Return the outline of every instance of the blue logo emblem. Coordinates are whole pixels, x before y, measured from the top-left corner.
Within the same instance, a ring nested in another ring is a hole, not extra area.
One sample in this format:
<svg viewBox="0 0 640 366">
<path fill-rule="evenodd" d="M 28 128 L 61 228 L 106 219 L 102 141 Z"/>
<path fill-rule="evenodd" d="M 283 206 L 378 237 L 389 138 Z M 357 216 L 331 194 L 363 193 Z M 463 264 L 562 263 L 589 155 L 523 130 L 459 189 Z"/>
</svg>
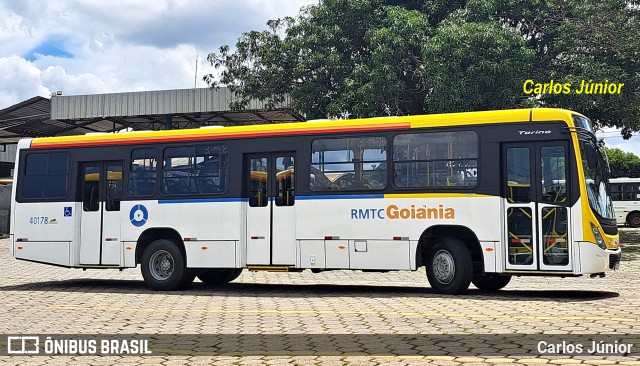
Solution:
<svg viewBox="0 0 640 366">
<path fill-rule="evenodd" d="M 64 207 L 64 217 L 71 217 L 72 215 L 72 207 Z"/>
<path fill-rule="evenodd" d="M 133 225 L 137 227 L 140 227 L 144 225 L 148 219 L 148 212 L 145 206 L 141 204 L 136 204 L 138 205 L 133 206 L 130 212 L 130 220 Z"/>
</svg>

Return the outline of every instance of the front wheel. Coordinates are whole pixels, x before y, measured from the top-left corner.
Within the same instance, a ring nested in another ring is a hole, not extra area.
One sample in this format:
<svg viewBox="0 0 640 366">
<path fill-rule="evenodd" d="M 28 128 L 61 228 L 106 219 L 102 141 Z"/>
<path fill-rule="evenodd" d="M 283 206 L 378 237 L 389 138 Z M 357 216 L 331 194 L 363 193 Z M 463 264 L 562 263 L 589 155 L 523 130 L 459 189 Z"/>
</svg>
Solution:
<svg viewBox="0 0 640 366">
<path fill-rule="evenodd" d="M 232 281 L 236 279 L 242 272 L 242 268 L 214 268 L 212 269 L 208 269 L 196 275 L 204 283 L 208 285 L 215 285 L 227 283 Z"/>
<path fill-rule="evenodd" d="M 453 238 L 441 238 L 433 245 L 428 254 L 426 270 L 428 281 L 435 292 L 446 294 L 460 294 L 466 292 L 472 279 L 473 271 L 473 265 L 471 256 L 465 244 L 461 240 Z"/>
<path fill-rule="evenodd" d="M 479 290 L 490 292 L 499 290 L 503 288 L 509 283 L 511 279 L 511 275 L 500 275 L 493 273 L 482 273 L 484 274 L 477 275 L 473 277 L 472 282 Z"/>
<path fill-rule="evenodd" d="M 630 227 L 637 228 L 639 228 L 640 226 L 640 213 L 636 212 L 634 212 L 627 217 L 627 223 L 628 223 Z"/>
<path fill-rule="evenodd" d="M 152 242 L 145 250 L 142 256 L 141 270 L 145 283 L 154 290 L 161 290 L 168 291 L 180 289 L 191 283 L 195 277 L 193 273 L 186 268 L 184 255 L 174 242 L 163 239 Z"/>
</svg>

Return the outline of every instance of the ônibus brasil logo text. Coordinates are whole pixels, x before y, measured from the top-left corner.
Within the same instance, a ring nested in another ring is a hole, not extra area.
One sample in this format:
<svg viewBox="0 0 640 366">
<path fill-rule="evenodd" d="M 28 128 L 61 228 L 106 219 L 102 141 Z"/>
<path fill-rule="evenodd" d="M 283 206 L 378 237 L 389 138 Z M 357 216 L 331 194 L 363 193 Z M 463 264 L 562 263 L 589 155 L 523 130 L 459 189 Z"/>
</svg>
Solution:
<svg viewBox="0 0 640 366">
<path fill-rule="evenodd" d="M 419 206 L 411 205 L 407 208 L 401 208 L 393 204 L 383 208 L 351 209 L 351 219 L 356 220 L 367 220 L 396 219 L 406 220 L 407 219 L 455 219 L 455 211 L 453 208 L 445 207 L 441 204 L 436 207 L 428 207 L 424 205 Z"/>
</svg>

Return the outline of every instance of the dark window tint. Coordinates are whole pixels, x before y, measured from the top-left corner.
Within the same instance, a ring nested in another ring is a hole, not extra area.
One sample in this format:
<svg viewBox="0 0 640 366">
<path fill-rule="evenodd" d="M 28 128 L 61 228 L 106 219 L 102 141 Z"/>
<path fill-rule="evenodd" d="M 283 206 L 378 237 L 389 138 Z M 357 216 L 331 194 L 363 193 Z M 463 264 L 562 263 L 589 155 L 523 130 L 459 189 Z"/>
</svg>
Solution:
<svg viewBox="0 0 640 366">
<path fill-rule="evenodd" d="M 361 138 L 327 139 L 315 140 L 312 144 L 312 153 L 310 189 L 317 191 L 338 190 L 377 190 L 384 189 L 387 185 L 387 140 L 383 137 L 365 137 Z"/>
<path fill-rule="evenodd" d="M 137 149 L 132 151 L 130 170 L 128 181 L 128 194 L 131 196 L 150 196 L 155 194 L 156 186 L 157 164 L 157 153 L 155 149 Z"/>
<path fill-rule="evenodd" d="M 528 202 L 532 202 L 531 187 L 531 170 L 530 149 L 523 147 L 506 148 L 506 165 L 507 175 L 506 187 L 508 200 L 513 203 Z"/>
<path fill-rule="evenodd" d="M 163 194 L 171 194 L 182 195 L 187 194 L 222 193 L 226 191 L 228 182 L 228 155 L 226 145 L 206 145 L 165 149 L 163 160 L 163 179 L 162 190 Z"/>
<path fill-rule="evenodd" d="M 46 199 L 63 198 L 67 197 L 68 193 L 68 181 L 69 177 L 68 154 L 63 152 L 58 153 L 37 153 L 26 155 L 25 174 L 22 181 L 22 196 L 25 198 L 42 198 Z"/>
<path fill-rule="evenodd" d="M 83 211 L 90 212 L 98 211 L 100 207 L 99 205 L 100 199 L 100 165 L 94 166 L 85 166 L 82 172 L 83 186 L 82 190 L 83 202 Z"/>
<path fill-rule="evenodd" d="M 472 131 L 461 131 L 459 132 L 439 132 L 402 134 L 395 137 L 393 142 L 394 152 L 393 161 L 394 165 L 393 169 L 395 185 L 399 188 L 430 188 L 453 187 L 471 187 L 477 185 L 477 178 L 478 138 L 476 133 Z"/>
<path fill-rule="evenodd" d="M 636 201 L 640 200 L 640 183 L 613 183 L 610 184 L 611 194 L 612 200 L 617 201 Z"/>
<path fill-rule="evenodd" d="M 295 201 L 295 187 L 294 156 L 282 156 L 276 158 L 275 162 L 276 168 L 276 193 L 275 202 L 277 206 L 293 206 Z"/>
<path fill-rule="evenodd" d="M 123 191 L 122 186 L 122 165 L 121 163 L 107 166 L 106 187 L 106 211 L 120 211 L 120 203 L 122 199 L 122 195 Z"/>
<path fill-rule="evenodd" d="M 541 148 L 540 156 L 541 174 L 542 201 L 548 203 L 555 203 L 566 202 L 566 189 L 567 185 L 566 174 L 566 154 L 563 146 L 547 146 Z"/>
<path fill-rule="evenodd" d="M 250 171 L 249 194 L 249 205 L 252 207 L 266 207 L 268 203 L 267 185 L 268 179 L 268 160 L 265 156 L 260 158 L 254 158 L 250 159 Z"/>
</svg>

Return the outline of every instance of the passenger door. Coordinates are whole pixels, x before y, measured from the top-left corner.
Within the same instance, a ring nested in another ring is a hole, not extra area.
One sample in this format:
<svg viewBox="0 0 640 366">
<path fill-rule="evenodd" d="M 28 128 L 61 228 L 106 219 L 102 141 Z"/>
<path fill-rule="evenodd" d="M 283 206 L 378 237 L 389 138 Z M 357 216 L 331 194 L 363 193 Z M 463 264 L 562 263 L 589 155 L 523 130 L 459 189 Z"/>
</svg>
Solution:
<svg viewBox="0 0 640 366">
<path fill-rule="evenodd" d="M 280 153 L 250 154 L 245 156 L 244 171 L 244 196 L 247 200 L 246 233 L 246 245 L 247 265 L 295 265 L 295 190 L 295 154 L 290 151 Z"/>
<path fill-rule="evenodd" d="M 80 164 L 79 190 L 81 194 L 82 208 L 80 215 L 80 265 L 120 265 L 120 254 L 121 250 L 120 239 L 120 204 L 122 197 L 122 172 L 123 162 L 91 162 Z"/>
<path fill-rule="evenodd" d="M 568 145 L 564 142 L 545 142 L 543 143 L 512 143 L 503 145 L 502 181 L 505 212 L 505 230 L 504 237 L 505 269 L 512 270 L 570 271 L 572 269 L 569 206 L 569 193 L 570 183 L 568 179 Z"/>
</svg>

